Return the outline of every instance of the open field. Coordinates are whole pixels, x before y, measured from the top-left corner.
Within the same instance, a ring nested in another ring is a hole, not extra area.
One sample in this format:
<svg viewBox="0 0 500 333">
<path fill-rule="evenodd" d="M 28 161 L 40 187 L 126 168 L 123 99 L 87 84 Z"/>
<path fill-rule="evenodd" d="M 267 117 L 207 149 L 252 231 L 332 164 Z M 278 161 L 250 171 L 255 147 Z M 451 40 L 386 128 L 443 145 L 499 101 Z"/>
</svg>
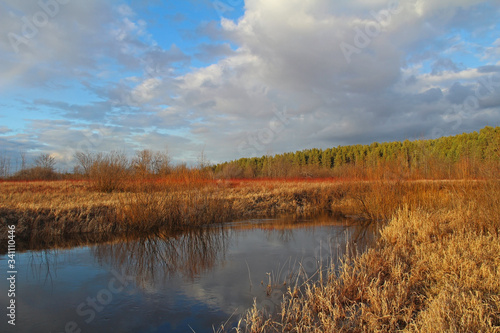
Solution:
<svg viewBox="0 0 500 333">
<path fill-rule="evenodd" d="M 483 180 L 473 181 L 355 181 L 332 179 L 310 179 L 210 180 L 203 179 L 187 180 L 157 180 L 128 182 L 121 191 L 107 192 L 96 191 L 92 184 L 85 181 L 66 181 L 0 182 L 0 201 L 1 237 L 6 237 L 5 229 L 8 224 L 15 224 L 18 240 L 33 241 L 61 238 L 69 239 L 78 236 L 84 236 L 97 238 L 134 232 L 150 232 L 162 229 L 174 230 L 206 224 L 226 222 L 241 219 L 261 217 L 275 217 L 285 215 L 298 218 L 326 214 L 345 216 L 353 216 L 367 220 L 388 221 L 397 209 L 406 206 L 424 208 L 433 212 L 449 208 L 456 203 L 457 197 L 472 198 L 484 193 L 491 183 Z"/>
<path fill-rule="evenodd" d="M 451 201 L 450 193 L 457 191 L 461 181 L 437 182 L 433 181 L 399 182 L 367 181 L 312 180 L 227 180 L 223 181 L 169 182 L 162 181 L 129 183 L 125 190 L 106 193 L 97 191 L 86 181 L 0 182 L 0 216 L 3 229 L 8 224 L 16 224 L 16 233 L 19 240 L 48 239 L 52 237 L 71 237 L 76 235 L 139 232 L 149 232 L 164 228 L 172 230 L 193 226 L 257 217 L 273 217 L 287 215 L 302 217 L 327 213 L 335 215 L 353 215 L 373 220 L 388 219 L 396 209 L 404 204 L 428 206 L 433 209 L 437 209 Z M 470 182 L 471 189 L 480 186 L 480 182 Z"/>
</svg>

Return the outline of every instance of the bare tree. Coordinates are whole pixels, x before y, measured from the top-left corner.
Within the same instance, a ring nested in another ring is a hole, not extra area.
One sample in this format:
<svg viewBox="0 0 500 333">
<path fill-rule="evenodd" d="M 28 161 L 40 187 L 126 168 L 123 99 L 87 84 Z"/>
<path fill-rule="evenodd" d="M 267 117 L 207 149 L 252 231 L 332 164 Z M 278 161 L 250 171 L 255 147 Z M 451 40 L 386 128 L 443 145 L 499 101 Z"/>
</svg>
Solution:
<svg viewBox="0 0 500 333">
<path fill-rule="evenodd" d="M 49 154 L 41 154 L 35 159 L 35 163 L 36 167 L 38 167 L 49 170 L 54 171 L 56 162 L 54 157 Z"/>
<path fill-rule="evenodd" d="M 233 161 L 228 163 L 223 166 L 222 171 L 219 175 L 219 177 L 227 179 L 236 178 L 240 178 L 243 174 L 244 171 L 241 166 L 237 163 Z"/>
<path fill-rule="evenodd" d="M 4 178 L 9 176 L 10 172 L 10 158 L 6 156 L 2 156 L 1 158 L 0 156 L 0 178 Z"/>
<path fill-rule="evenodd" d="M 136 153 L 136 157 L 132 161 L 132 166 L 134 170 L 135 174 L 141 177 L 145 177 L 151 175 L 164 175 L 168 173 L 170 169 L 170 158 L 167 152 L 154 152 L 150 150 L 141 150 Z"/>
<path fill-rule="evenodd" d="M 88 152 L 77 152 L 73 155 L 78 162 L 80 168 L 85 176 L 89 176 L 92 166 L 93 165 L 95 161 L 99 159 L 99 154 L 97 155 L 91 154 L 93 153 L 86 151 Z"/>
<path fill-rule="evenodd" d="M 97 154 L 93 162 L 90 171 L 90 178 L 96 188 L 105 192 L 109 192 L 121 189 L 123 186 L 129 171 L 129 162 L 124 152 L 113 151 L 105 155 Z"/>
<path fill-rule="evenodd" d="M 153 173 L 153 161 L 154 155 L 151 150 L 144 149 L 136 153 L 136 157 L 132 161 L 132 166 L 136 175 L 143 178 L 148 176 Z"/>
<path fill-rule="evenodd" d="M 163 151 L 164 152 L 159 151 L 155 153 L 153 159 L 152 164 L 153 172 L 157 175 L 165 175 L 171 172 L 171 160 L 167 150 Z"/>
<path fill-rule="evenodd" d="M 210 165 L 209 160 L 208 162 L 204 149 L 205 151 L 204 147 L 201 151 L 199 156 L 198 157 L 198 167 L 202 170 L 206 168 Z"/>
<path fill-rule="evenodd" d="M 26 152 L 22 151 L 21 153 L 20 151 L 21 161 L 21 170 L 25 170 L 26 168 Z"/>
<path fill-rule="evenodd" d="M 25 154 L 21 152 L 22 163 L 23 167 L 12 176 L 17 179 L 30 180 L 52 180 L 60 178 L 55 169 L 55 158 L 49 154 L 42 154 L 38 156 L 35 160 L 35 166 L 30 168 L 26 168 L 25 163 Z"/>
</svg>

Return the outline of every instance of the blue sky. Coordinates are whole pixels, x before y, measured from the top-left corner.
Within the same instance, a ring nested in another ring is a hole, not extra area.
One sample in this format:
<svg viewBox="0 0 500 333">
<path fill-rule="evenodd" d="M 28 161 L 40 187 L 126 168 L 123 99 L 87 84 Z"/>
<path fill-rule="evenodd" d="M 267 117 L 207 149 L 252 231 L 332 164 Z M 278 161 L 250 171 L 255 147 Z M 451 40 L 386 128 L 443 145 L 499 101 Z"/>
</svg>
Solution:
<svg viewBox="0 0 500 333">
<path fill-rule="evenodd" d="M 0 3 L 0 157 L 9 159 L 13 165 L 23 151 L 30 159 L 41 153 L 52 153 L 61 169 L 70 169 L 74 163 L 73 154 L 79 150 L 104 151 L 120 150 L 132 155 L 139 149 L 168 150 L 175 162 L 196 163 L 201 151 L 212 162 L 319 147 L 324 148 L 340 145 L 435 137 L 473 131 L 486 126 L 499 126 L 500 117 L 500 7 L 497 1 L 451 0 L 410 0 L 395 2 L 379 0 L 332 1 L 326 0 L 189 0 L 185 1 L 9 0 Z"/>
</svg>

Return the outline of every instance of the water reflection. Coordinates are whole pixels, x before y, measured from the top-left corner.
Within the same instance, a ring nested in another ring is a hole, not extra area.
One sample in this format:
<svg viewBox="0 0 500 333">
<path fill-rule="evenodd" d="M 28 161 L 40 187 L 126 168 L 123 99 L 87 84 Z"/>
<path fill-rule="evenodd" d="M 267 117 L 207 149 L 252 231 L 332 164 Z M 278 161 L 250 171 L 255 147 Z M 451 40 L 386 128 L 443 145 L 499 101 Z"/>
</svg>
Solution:
<svg viewBox="0 0 500 333">
<path fill-rule="evenodd" d="M 91 248 L 91 252 L 100 264 L 106 264 L 126 273 L 136 277 L 138 285 L 157 283 L 168 280 L 174 274 L 181 274 L 184 278 L 192 279 L 211 269 L 223 260 L 227 248 L 228 234 L 223 227 L 188 230 L 181 233 L 161 233 L 157 235 L 144 236 L 136 239 L 97 245 Z"/>
<path fill-rule="evenodd" d="M 54 278 L 57 273 L 58 259 L 58 252 L 57 248 L 52 250 L 46 250 L 35 252 L 30 251 L 25 257 L 28 261 L 27 265 L 30 278 L 36 281 L 41 285 L 45 286 L 46 285 L 53 287 Z"/>
<path fill-rule="evenodd" d="M 342 257 L 346 255 L 355 255 L 364 251 L 374 241 L 374 233 L 368 225 L 353 224 L 352 220 L 333 220 L 327 216 L 307 221 L 295 221 L 287 219 L 273 220 L 252 220 L 194 230 L 187 230 L 181 233 L 163 233 L 155 235 L 136 237 L 94 246 L 90 248 L 90 252 L 100 265 L 107 266 L 134 278 L 137 287 L 144 291 L 158 293 L 175 279 L 185 281 L 179 285 L 179 291 L 189 298 L 213 307 L 222 313 L 242 314 L 255 297 L 259 306 L 271 314 L 277 311 L 283 295 L 289 286 L 299 286 L 304 283 L 318 278 L 320 271 L 325 274 L 333 264 L 338 268 Z M 212 279 L 206 277 L 211 273 Z"/>
<path fill-rule="evenodd" d="M 253 220 L 175 233 L 162 233 L 147 236 L 141 235 L 85 247 L 36 251 L 19 254 L 19 304 L 23 304 L 16 332 L 62 332 L 67 322 L 75 322 L 83 332 L 125 331 L 130 332 L 191 332 L 190 326 L 196 332 L 213 332 L 212 325 L 216 326 L 231 317 L 229 323 L 237 321 L 240 315 L 256 301 L 258 306 L 272 312 L 276 310 L 287 287 L 318 276 L 317 270 L 337 262 L 340 255 L 362 251 L 374 239 L 373 232 L 353 224 L 348 220 L 334 220 L 326 217 L 309 221 L 273 220 Z M 128 283 L 126 288 L 116 293 L 107 292 L 112 281 L 121 274 Z M 88 301 L 113 296 L 92 314 Z M 5 290 L 4 281 L 0 285 Z"/>
</svg>

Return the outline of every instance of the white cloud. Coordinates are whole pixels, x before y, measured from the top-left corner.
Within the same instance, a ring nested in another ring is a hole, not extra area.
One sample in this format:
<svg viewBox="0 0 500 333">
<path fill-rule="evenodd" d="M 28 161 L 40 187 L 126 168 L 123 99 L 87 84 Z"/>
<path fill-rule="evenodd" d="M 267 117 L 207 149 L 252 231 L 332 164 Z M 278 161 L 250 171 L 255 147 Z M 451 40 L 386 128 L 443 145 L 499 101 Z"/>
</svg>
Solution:
<svg viewBox="0 0 500 333">
<path fill-rule="evenodd" d="M 418 1 L 400 1 L 397 6 L 388 1 L 272 0 L 246 0 L 244 15 L 237 20 L 221 19 L 219 31 L 215 31 L 217 24 L 203 23 L 208 38 L 224 38 L 209 43 L 204 39 L 198 50 L 184 50 L 174 44 L 161 48 L 147 22 L 134 11 L 134 6 L 112 6 L 108 3 L 93 0 L 84 2 L 72 2 L 60 11 L 29 45 L 32 52 L 14 53 L 7 39 L 0 40 L 0 69 L 4 74 L 0 80 L 2 87 L 38 87 L 77 79 L 85 91 L 96 97 L 96 101 L 84 105 L 37 97 L 38 106 L 50 107 L 72 123 L 59 125 L 47 119 L 51 127 L 42 135 L 40 125 L 30 124 L 31 135 L 51 149 L 64 150 L 64 145 L 82 135 L 77 129 L 80 119 L 92 124 L 100 123 L 110 133 L 103 137 L 101 148 L 140 147 L 172 144 L 180 159 L 194 159 L 204 145 L 207 156 L 215 161 L 233 159 L 250 153 L 258 155 L 314 147 L 328 147 L 345 144 L 413 138 L 429 135 L 438 127 L 446 135 L 499 123 L 498 88 L 480 100 L 478 108 L 461 110 L 462 123 L 458 128 L 450 122 L 450 89 L 457 84 L 473 87 L 497 72 L 499 41 L 485 42 L 489 29 L 497 26 L 498 14 L 489 3 L 474 0 Z M 0 31 L 19 30 L 22 15 L 38 11 L 36 4 L 8 1 L 16 16 L 0 13 Z M 219 59 L 211 65 L 190 68 L 192 57 L 206 60 Z M 475 58 L 481 70 L 467 64 L 463 54 Z M 347 56 L 341 45 L 350 45 L 354 51 Z"/>
<path fill-rule="evenodd" d="M 145 104 L 150 102 L 158 93 L 155 93 L 155 90 L 161 85 L 161 80 L 157 78 L 148 78 L 132 90 L 132 98 L 136 104 Z"/>
</svg>

